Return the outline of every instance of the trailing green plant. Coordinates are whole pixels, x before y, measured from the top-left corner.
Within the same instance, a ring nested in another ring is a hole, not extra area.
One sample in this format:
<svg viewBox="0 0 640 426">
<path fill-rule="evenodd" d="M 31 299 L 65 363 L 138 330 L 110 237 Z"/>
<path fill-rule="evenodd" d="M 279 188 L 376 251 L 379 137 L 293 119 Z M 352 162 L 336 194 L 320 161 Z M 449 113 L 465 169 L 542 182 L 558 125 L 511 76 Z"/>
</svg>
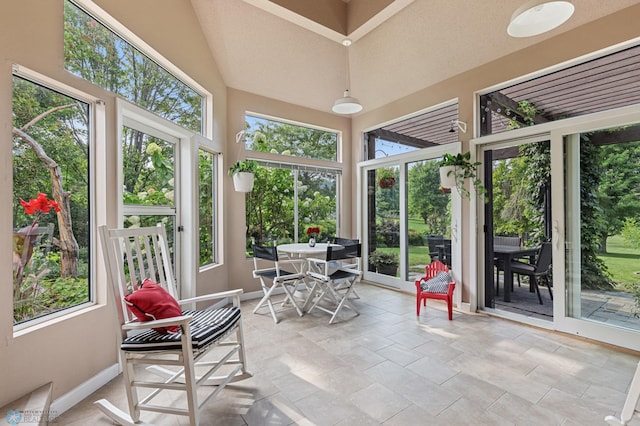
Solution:
<svg viewBox="0 0 640 426">
<path fill-rule="evenodd" d="M 238 161 L 232 165 L 229 169 L 229 175 L 232 176 L 237 173 L 244 172 L 255 173 L 258 167 L 258 163 L 253 160 L 246 160 L 242 161 Z"/>
<path fill-rule="evenodd" d="M 469 151 L 463 154 L 459 153 L 455 155 L 446 153 L 437 165 L 440 167 L 452 166 L 455 168 L 447 173 L 447 176 L 451 176 L 452 172 L 455 176 L 455 184 L 458 191 L 461 195 L 469 199 L 470 199 L 470 192 L 464 186 L 465 179 L 471 179 L 471 183 L 475 188 L 479 195 L 483 195 L 486 191 L 477 175 L 477 167 L 482 163 L 478 162 L 471 162 L 471 155 Z"/>
<path fill-rule="evenodd" d="M 519 128 L 526 126 L 530 126 L 535 124 L 535 119 L 536 115 L 541 114 L 543 110 L 539 110 L 534 103 L 527 100 L 522 100 L 518 102 L 518 106 L 514 115 L 510 118 L 507 126 L 507 130 L 511 130 Z"/>
<path fill-rule="evenodd" d="M 395 178 L 395 173 L 393 169 L 391 168 L 382 168 L 377 170 L 376 174 L 378 179 L 391 178 Z"/>
<path fill-rule="evenodd" d="M 581 284 L 584 289 L 612 290 L 615 286 L 606 265 L 600 255 L 600 236 L 606 226 L 606 222 L 603 218 L 602 206 L 600 204 L 597 190 L 603 175 L 598 146 L 593 145 L 586 137 L 581 137 L 580 146 L 580 224 L 581 246 Z"/>
</svg>

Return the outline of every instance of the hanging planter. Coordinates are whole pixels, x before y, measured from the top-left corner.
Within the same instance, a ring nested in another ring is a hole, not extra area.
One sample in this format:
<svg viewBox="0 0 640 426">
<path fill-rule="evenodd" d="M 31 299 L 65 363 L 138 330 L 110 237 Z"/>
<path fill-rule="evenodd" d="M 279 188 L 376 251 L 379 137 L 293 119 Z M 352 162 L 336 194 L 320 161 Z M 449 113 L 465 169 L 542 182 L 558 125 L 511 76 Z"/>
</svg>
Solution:
<svg viewBox="0 0 640 426">
<path fill-rule="evenodd" d="M 396 182 L 395 178 L 382 178 L 378 180 L 379 187 L 384 189 L 388 189 L 393 187 L 394 186 Z"/>
<path fill-rule="evenodd" d="M 470 192 L 464 186 L 465 180 L 470 178 L 472 184 L 475 188 L 477 193 L 481 196 L 485 191 L 481 181 L 477 176 L 477 166 L 481 164 L 478 162 L 472 163 L 470 160 L 470 151 L 463 154 L 459 153 L 455 155 L 446 153 L 438 164 L 440 168 L 441 186 L 444 188 L 456 188 L 460 195 L 470 199 Z"/>
<path fill-rule="evenodd" d="M 390 168 L 384 168 L 377 171 L 377 178 L 379 187 L 383 189 L 387 189 L 391 188 L 395 185 L 396 181 L 395 174 L 394 170 Z"/>
<path fill-rule="evenodd" d="M 254 173 L 257 168 L 257 162 L 250 160 L 238 161 L 228 170 L 233 179 L 234 187 L 237 192 L 252 192 L 255 177 Z"/>
<path fill-rule="evenodd" d="M 456 166 L 441 166 L 440 169 L 440 177 L 441 187 L 446 189 L 450 189 L 456 186 Z"/>
<path fill-rule="evenodd" d="M 235 191 L 240 192 L 251 192 L 253 188 L 254 180 L 254 173 L 248 172 L 239 172 L 233 175 L 233 180 Z"/>
</svg>

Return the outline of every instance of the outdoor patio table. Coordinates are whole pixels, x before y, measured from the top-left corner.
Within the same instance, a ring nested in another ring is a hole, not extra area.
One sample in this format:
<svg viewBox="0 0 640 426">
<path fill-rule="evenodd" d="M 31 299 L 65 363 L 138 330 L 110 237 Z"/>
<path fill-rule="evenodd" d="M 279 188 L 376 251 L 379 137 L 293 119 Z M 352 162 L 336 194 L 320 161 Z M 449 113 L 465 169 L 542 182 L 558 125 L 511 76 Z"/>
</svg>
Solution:
<svg viewBox="0 0 640 426">
<path fill-rule="evenodd" d="M 495 245 L 493 251 L 495 257 L 503 261 L 504 267 L 504 302 L 511 302 L 511 289 L 513 282 L 513 278 L 511 270 L 511 261 L 515 259 L 530 256 L 534 256 L 538 250 L 538 247 L 526 247 L 526 248 L 515 246 Z"/>
</svg>

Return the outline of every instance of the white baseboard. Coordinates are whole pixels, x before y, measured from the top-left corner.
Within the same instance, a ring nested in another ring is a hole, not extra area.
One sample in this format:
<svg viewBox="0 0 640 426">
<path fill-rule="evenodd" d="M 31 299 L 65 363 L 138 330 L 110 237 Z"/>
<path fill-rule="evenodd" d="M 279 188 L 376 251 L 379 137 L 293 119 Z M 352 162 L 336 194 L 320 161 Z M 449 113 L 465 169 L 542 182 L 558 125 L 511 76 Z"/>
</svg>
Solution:
<svg viewBox="0 0 640 426">
<path fill-rule="evenodd" d="M 50 406 L 50 413 L 54 414 L 58 416 L 65 412 L 102 387 L 117 376 L 120 372 L 120 368 L 118 364 L 114 364 L 94 376 L 90 379 L 53 401 Z"/>
</svg>

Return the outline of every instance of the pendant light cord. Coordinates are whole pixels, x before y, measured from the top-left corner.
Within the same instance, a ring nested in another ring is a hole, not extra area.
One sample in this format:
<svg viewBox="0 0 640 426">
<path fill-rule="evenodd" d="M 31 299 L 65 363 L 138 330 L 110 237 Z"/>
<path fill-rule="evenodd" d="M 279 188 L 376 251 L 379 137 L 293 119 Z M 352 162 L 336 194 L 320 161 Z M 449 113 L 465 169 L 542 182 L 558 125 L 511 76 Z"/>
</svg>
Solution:
<svg viewBox="0 0 640 426">
<path fill-rule="evenodd" d="M 342 44 L 345 46 L 345 50 L 346 70 L 346 91 L 350 91 L 350 68 L 349 47 L 352 43 L 350 39 L 345 39 Z"/>
</svg>

